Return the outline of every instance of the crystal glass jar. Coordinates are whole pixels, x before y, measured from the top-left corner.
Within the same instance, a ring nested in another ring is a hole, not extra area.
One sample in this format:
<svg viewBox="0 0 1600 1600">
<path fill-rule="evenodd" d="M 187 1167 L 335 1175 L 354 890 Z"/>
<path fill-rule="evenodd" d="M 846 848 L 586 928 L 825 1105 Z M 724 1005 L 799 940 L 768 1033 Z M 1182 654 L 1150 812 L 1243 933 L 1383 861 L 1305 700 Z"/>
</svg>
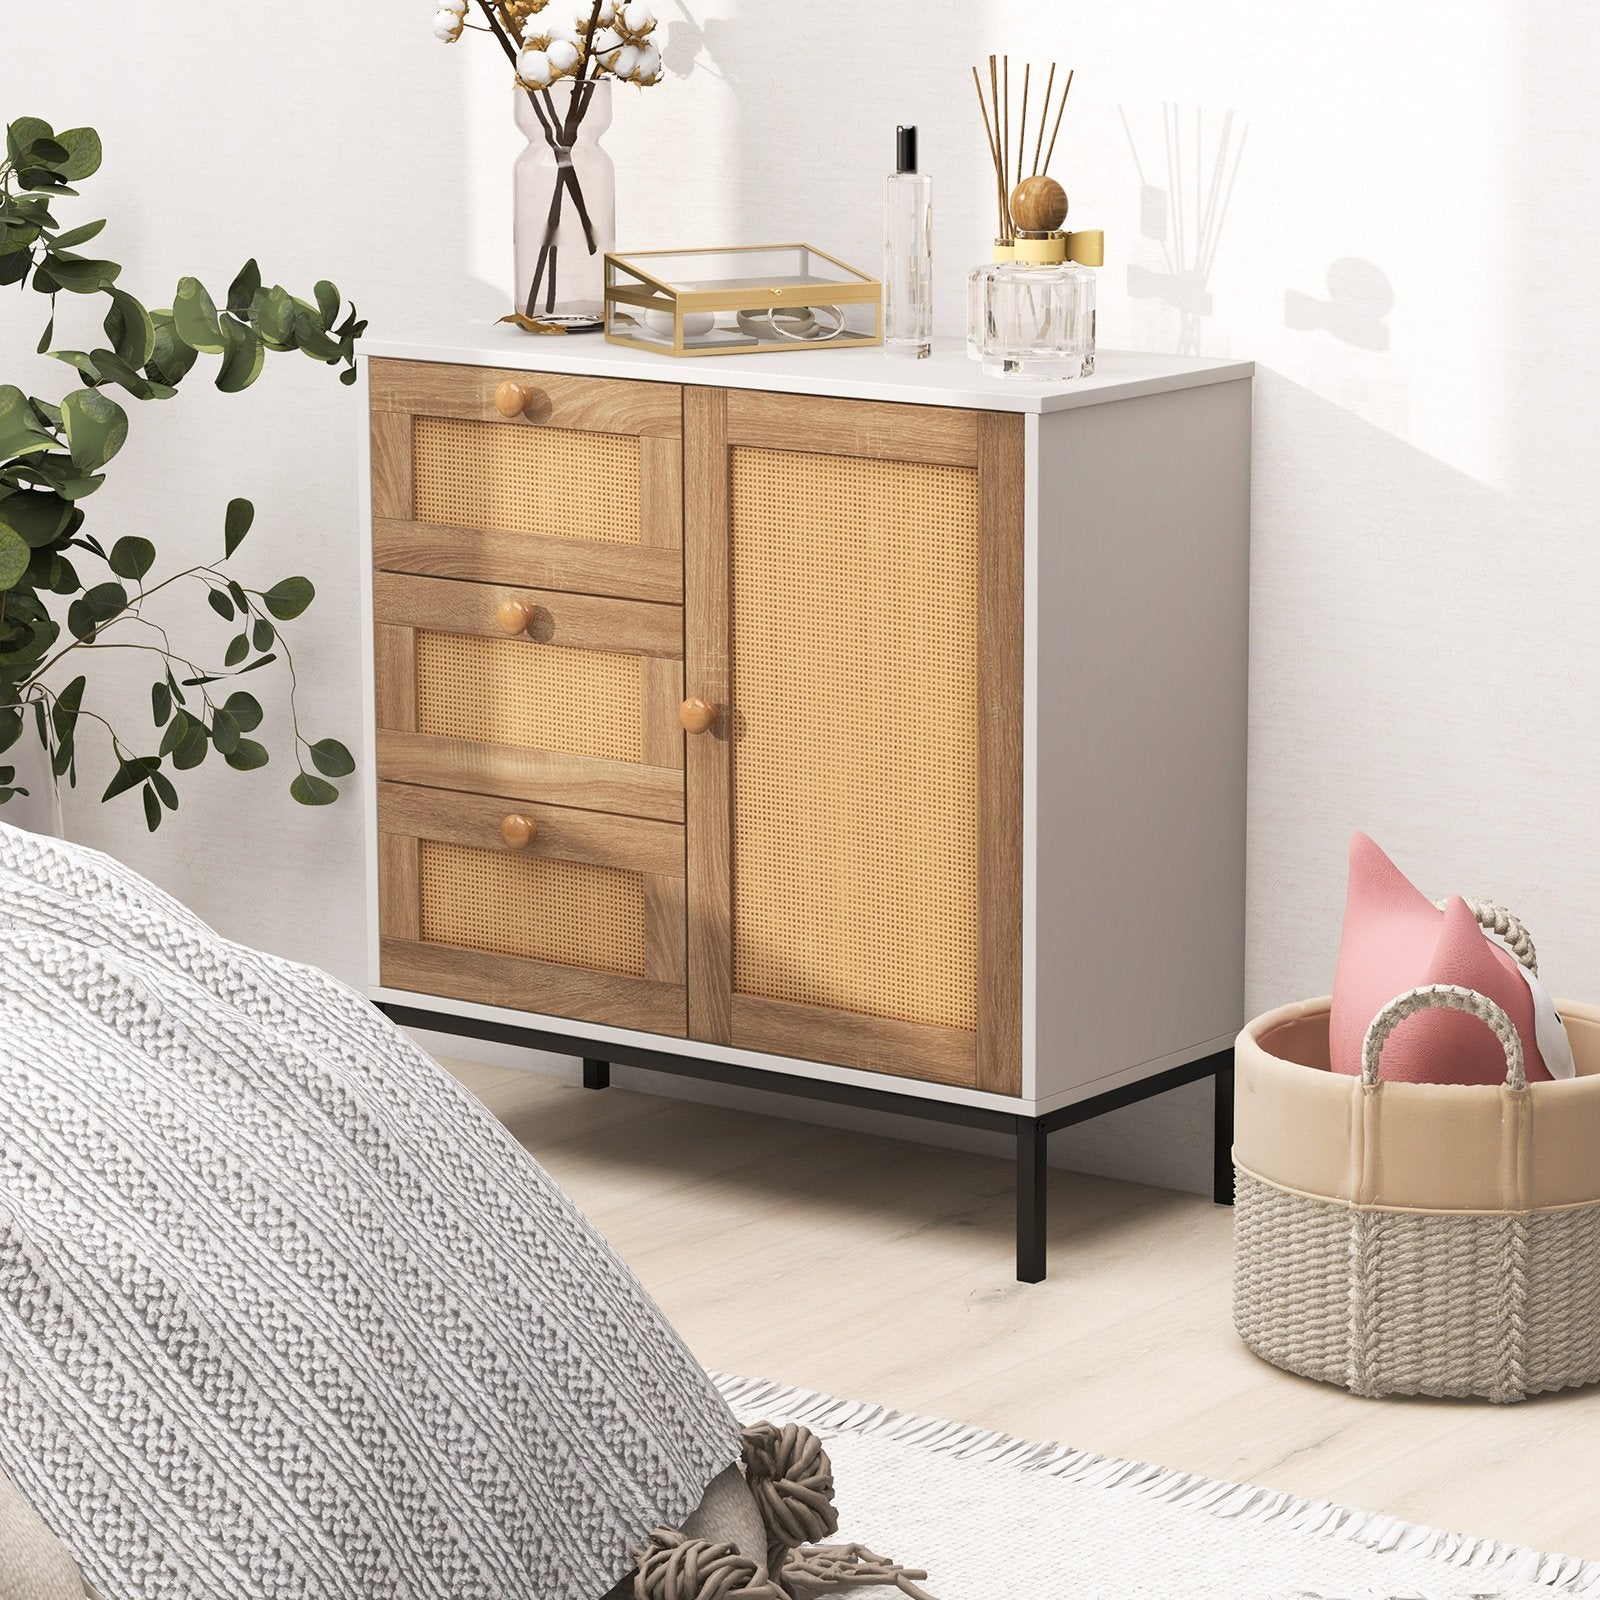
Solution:
<svg viewBox="0 0 1600 1600">
<path fill-rule="evenodd" d="M 1012 260 L 995 262 L 976 269 L 969 279 L 969 351 L 977 354 L 987 375 L 1057 381 L 1092 376 L 1095 365 L 1095 270 L 1067 258 L 1066 234 L 1032 235 L 1018 233 Z"/>
</svg>

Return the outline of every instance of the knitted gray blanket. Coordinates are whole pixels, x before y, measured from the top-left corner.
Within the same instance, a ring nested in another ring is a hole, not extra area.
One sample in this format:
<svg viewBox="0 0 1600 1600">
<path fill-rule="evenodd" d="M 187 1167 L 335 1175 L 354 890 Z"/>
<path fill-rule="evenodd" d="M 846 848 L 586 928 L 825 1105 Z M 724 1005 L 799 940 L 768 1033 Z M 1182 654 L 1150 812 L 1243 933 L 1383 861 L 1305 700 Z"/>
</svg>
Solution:
<svg viewBox="0 0 1600 1600">
<path fill-rule="evenodd" d="M 225 942 L 180 905 L 108 857 L 0 826 L 0 1464 L 69 1547 L 92 1585 L 118 1600 L 593 1600 L 630 1570 L 630 1551 L 655 1524 L 680 1525 L 740 1447 L 729 1409 L 634 1278 L 553 1182 L 471 1097 L 358 996 L 322 973 Z"/>
</svg>

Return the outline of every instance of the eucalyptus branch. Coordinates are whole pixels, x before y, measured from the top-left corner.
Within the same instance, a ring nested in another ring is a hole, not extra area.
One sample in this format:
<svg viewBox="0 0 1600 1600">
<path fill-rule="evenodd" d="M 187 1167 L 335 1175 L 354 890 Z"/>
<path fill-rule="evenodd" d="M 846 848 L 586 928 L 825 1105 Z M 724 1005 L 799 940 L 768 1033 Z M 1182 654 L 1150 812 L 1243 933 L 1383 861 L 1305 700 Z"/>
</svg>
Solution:
<svg viewBox="0 0 1600 1600">
<path fill-rule="evenodd" d="M 355 347 L 366 326 L 332 283 L 318 282 L 310 299 L 264 283 L 256 261 L 248 261 L 217 301 L 196 278 L 181 278 L 169 310 L 151 310 L 119 285 L 120 265 L 82 252 L 106 225 L 100 220 L 63 229 L 50 209 L 101 165 L 100 138 L 91 128 L 56 131 L 40 119 L 23 117 L 8 125 L 0 165 L 0 286 L 30 287 L 47 299 L 51 312 L 37 350 L 74 368 L 81 384 L 56 405 L 0 383 L 0 755 L 24 736 L 30 710 L 56 768 L 73 781 L 76 724 L 85 716 L 105 727 L 120 765 L 104 799 L 138 787 L 152 830 L 179 801 L 166 767 L 185 772 L 213 749 L 233 767 L 247 771 L 268 762 L 267 748 L 246 736 L 264 717 L 256 697 L 238 688 L 219 706 L 208 688 L 286 658 L 298 774 L 289 788 L 298 802 L 325 805 L 339 793 L 326 779 L 348 776 L 355 762 L 338 740 L 307 740 L 298 717 L 298 683 L 277 625 L 299 616 L 315 597 L 305 577 L 287 577 L 265 590 L 245 590 L 225 566 L 253 523 L 254 508 L 242 498 L 229 502 L 223 528 L 224 561 L 193 564 L 147 585 L 158 552 L 149 539 L 123 535 L 106 548 L 84 530 L 86 503 L 127 438 L 130 416 L 108 391 L 118 386 L 136 401 L 171 399 L 202 356 L 217 355 L 216 387 L 227 394 L 251 386 L 272 354 L 297 351 L 355 381 Z M 162 670 L 149 692 L 161 749 L 154 755 L 132 755 L 105 717 L 82 704 L 89 680 L 81 674 L 59 689 L 40 681 L 66 663 L 99 659 L 79 652 L 117 650 L 157 656 Z M 216 670 L 203 669 L 146 608 L 157 595 L 185 580 L 204 583 L 213 612 L 240 625 Z M 104 343 L 85 350 L 54 350 L 54 305 L 62 293 L 105 297 Z M 74 563 L 84 550 L 110 568 L 104 580 L 86 585 Z M 515 59 L 503 12 L 483 6 L 490 27 Z M 306 770 L 301 747 L 306 749 L 319 777 Z"/>
</svg>

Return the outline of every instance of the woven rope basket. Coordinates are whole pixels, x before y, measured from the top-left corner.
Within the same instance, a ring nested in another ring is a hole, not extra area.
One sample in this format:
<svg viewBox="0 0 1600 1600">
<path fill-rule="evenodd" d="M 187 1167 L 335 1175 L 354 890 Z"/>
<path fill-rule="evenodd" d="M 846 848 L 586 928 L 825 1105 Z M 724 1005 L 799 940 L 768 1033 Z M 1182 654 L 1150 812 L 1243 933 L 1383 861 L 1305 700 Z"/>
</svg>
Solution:
<svg viewBox="0 0 1600 1600">
<path fill-rule="evenodd" d="M 1444 985 L 1409 991 L 1385 1006 L 1366 1033 L 1360 1078 L 1329 1070 L 1327 998 L 1285 1007 L 1254 1020 L 1239 1036 L 1236 1058 L 1235 1326 L 1250 1349 L 1281 1368 L 1365 1395 L 1416 1394 L 1508 1401 L 1600 1380 L 1600 1008 L 1557 1002 L 1573 1046 L 1577 1075 L 1565 1081 L 1526 1083 L 1520 1040 L 1501 1007 L 1476 992 Z M 1438 1005 L 1476 1016 L 1494 1031 L 1507 1056 L 1504 1086 L 1383 1083 L 1378 1072 L 1384 1043 L 1407 1016 Z"/>
</svg>

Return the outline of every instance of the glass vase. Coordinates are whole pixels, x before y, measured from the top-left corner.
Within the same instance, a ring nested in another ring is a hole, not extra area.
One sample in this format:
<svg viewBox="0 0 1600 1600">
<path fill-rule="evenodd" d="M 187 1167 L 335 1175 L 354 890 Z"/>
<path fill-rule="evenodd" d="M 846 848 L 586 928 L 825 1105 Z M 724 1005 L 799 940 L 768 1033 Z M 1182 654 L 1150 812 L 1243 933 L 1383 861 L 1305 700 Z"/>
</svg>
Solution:
<svg viewBox="0 0 1600 1600">
<path fill-rule="evenodd" d="M 615 248 L 615 176 L 613 163 L 598 141 L 611 121 L 611 82 L 605 79 L 580 84 L 565 79 L 543 91 L 516 90 L 516 119 L 529 144 L 516 163 L 514 177 L 515 302 L 517 310 L 534 319 L 599 326 L 604 306 L 604 255 Z"/>
</svg>

